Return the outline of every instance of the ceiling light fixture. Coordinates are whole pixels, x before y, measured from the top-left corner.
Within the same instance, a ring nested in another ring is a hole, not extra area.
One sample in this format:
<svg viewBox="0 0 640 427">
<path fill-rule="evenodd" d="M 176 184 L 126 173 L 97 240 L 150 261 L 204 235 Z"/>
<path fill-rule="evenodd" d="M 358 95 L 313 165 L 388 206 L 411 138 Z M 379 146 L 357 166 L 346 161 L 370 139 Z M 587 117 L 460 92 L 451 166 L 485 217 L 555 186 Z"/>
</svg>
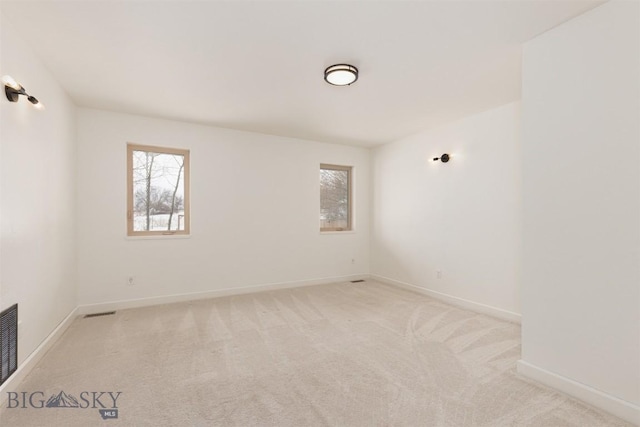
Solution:
<svg viewBox="0 0 640 427">
<path fill-rule="evenodd" d="M 27 97 L 28 101 L 32 103 L 36 107 L 41 109 L 44 108 L 43 104 L 38 101 L 38 99 L 33 96 L 27 95 L 25 88 L 15 81 L 11 76 L 6 75 L 2 77 L 2 81 L 5 87 L 5 94 L 7 98 L 10 102 L 17 102 L 21 94 Z"/>
<path fill-rule="evenodd" d="M 354 66 L 347 64 L 337 64 L 326 68 L 324 72 L 324 78 L 326 82 L 332 85 L 339 86 L 345 86 L 350 85 L 355 82 L 358 78 L 358 69 Z"/>
<path fill-rule="evenodd" d="M 437 157 L 433 158 L 433 161 L 437 161 L 439 160 L 444 163 L 447 163 L 450 159 L 450 157 L 447 153 L 443 154 L 439 157 Z"/>
</svg>

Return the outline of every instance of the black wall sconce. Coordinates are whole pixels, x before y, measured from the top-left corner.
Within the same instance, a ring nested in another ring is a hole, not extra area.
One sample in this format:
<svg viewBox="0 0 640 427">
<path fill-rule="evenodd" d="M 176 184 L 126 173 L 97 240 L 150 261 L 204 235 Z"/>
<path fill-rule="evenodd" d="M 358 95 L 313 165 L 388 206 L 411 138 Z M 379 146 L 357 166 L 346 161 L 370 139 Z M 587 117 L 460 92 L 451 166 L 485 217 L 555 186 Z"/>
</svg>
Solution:
<svg viewBox="0 0 640 427">
<path fill-rule="evenodd" d="M 439 160 L 444 163 L 447 163 L 450 159 L 450 157 L 447 153 L 443 154 L 439 157 L 437 157 L 433 158 L 433 161 L 437 161 Z"/>
<path fill-rule="evenodd" d="M 45 107 L 35 97 L 27 94 L 25 88 L 15 81 L 12 77 L 8 76 L 3 76 L 2 79 L 5 89 L 5 94 L 7 98 L 10 102 L 17 102 L 21 94 L 27 97 L 28 101 L 32 103 L 36 107 L 41 109 Z"/>
</svg>

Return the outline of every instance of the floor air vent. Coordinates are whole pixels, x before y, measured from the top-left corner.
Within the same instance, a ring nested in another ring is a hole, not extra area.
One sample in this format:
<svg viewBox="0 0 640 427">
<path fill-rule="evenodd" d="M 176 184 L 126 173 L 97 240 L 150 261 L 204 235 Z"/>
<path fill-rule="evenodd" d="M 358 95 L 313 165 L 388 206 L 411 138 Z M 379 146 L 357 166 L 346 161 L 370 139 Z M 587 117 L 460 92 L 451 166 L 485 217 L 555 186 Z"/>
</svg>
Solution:
<svg viewBox="0 0 640 427">
<path fill-rule="evenodd" d="M 365 280 L 363 279 L 359 279 L 361 280 L 357 280 L 349 281 L 352 283 L 358 283 L 365 282 Z"/>
<path fill-rule="evenodd" d="M 17 369 L 17 337 L 18 307 L 16 303 L 14 305 L 5 310 L 0 313 L 0 385 L 4 383 Z"/>
<path fill-rule="evenodd" d="M 85 315 L 84 318 L 88 318 L 104 316 L 113 315 L 117 312 L 115 311 L 108 311 L 110 312 L 105 312 L 89 314 Z"/>
</svg>

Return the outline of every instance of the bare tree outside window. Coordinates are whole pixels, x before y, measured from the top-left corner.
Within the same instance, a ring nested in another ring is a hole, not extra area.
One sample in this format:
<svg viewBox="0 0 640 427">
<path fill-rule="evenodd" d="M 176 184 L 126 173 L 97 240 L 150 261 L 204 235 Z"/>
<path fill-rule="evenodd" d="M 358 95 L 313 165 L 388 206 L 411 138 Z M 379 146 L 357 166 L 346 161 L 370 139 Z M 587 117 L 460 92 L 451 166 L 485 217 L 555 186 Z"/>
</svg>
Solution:
<svg viewBox="0 0 640 427">
<path fill-rule="evenodd" d="M 189 230 L 188 201 L 188 181 L 189 151 L 169 148 L 134 145 L 130 144 L 128 148 L 128 210 L 127 215 L 129 235 L 170 234 L 188 234 Z"/>
<path fill-rule="evenodd" d="M 320 168 L 320 225 L 321 231 L 347 231 L 352 229 L 351 206 L 351 180 L 352 168 L 347 166 L 343 166 L 322 164 Z"/>
</svg>

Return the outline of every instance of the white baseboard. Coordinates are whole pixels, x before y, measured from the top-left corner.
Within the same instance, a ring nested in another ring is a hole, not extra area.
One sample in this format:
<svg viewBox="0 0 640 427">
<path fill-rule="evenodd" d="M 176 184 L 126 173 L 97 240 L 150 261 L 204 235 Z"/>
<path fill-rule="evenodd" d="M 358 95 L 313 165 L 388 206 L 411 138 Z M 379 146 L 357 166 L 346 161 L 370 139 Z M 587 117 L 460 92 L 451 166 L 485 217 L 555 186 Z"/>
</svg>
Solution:
<svg viewBox="0 0 640 427">
<path fill-rule="evenodd" d="M 634 404 L 621 399 L 565 377 L 546 370 L 521 360 L 517 363 L 517 370 L 519 374 L 525 377 L 536 381 L 576 398 L 636 425 L 640 425 L 640 406 Z"/>
<path fill-rule="evenodd" d="M 284 282 L 215 290 L 206 291 L 136 299 L 122 300 L 103 303 L 99 303 L 82 305 L 78 306 L 78 314 L 89 314 L 107 311 L 118 310 L 189 301 L 245 294 L 259 292 L 316 285 L 354 280 L 366 279 L 370 276 L 367 274 L 357 274 L 353 275 L 298 281 Z"/>
<path fill-rule="evenodd" d="M 377 275 L 370 275 L 370 278 L 377 281 L 426 295 L 456 306 L 511 322 L 517 323 L 521 323 L 521 315 L 516 313 L 490 306 L 468 300 L 432 290 L 415 285 Z"/>
<path fill-rule="evenodd" d="M 18 386 L 22 381 L 31 371 L 67 329 L 71 324 L 78 314 L 78 307 L 72 310 L 42 342 L 18 367 L 16 371 L 0 387 L 0 408 L 5 407 L 7 392 L 16 390 Z"/>
</svg>

